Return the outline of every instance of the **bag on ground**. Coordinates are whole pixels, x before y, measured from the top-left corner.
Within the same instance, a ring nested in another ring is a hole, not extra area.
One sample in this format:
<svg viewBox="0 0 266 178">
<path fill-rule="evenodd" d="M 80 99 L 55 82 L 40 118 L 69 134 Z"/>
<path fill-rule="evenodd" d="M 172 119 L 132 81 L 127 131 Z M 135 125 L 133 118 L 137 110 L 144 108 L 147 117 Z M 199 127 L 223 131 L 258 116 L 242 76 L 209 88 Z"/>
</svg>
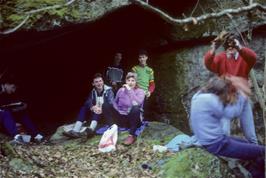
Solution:
<svg viewBox="0 0 266 178">
<path fill-rule="evenodd" d="M 103 135 L 100 141 L 98 148 L 100 152 L 108 152 L 116 150 L 116 146 L 118 135 L 118 126 L 115 124 L 114 124 L 106 130 Z"/>
</svg>

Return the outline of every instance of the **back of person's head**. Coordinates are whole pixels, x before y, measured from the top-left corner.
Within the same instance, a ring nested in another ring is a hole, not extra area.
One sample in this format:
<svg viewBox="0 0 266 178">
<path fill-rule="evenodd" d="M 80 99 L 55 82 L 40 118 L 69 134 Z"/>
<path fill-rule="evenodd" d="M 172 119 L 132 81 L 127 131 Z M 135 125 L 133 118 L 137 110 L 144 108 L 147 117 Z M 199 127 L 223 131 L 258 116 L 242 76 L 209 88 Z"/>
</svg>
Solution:
<svg viewBox="0 0 266 178">
<path fill-rule="evenodd" d="M 236 89 L 233 85 L 232 82 L 224 77 L 212 77 L 208 82 L 206 86 L 202 88 L 201 92 L 204 93 L 211 93 L 217 95 L 224 104 L 231 104 L 235 102 L 236 100 Z"/>
<path fill-rule="evenodd" d="M 126 79 L 133 78 L 136 80 L 137 80 L 137 73 L 132 72 L 128 72 L 126 76 Z"/>
</svg>

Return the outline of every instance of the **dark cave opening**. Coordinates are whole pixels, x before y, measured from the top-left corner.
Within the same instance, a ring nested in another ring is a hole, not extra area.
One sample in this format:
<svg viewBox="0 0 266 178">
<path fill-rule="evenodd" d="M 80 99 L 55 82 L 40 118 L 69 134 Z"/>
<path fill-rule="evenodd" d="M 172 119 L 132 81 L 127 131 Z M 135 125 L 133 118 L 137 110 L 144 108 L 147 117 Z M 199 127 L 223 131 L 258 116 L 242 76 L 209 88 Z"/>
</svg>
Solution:
<svg viewBox="0 0 266 178">
<path fill-rule="evenodd" d="M 93 23 L 74 25 L 43 32 L 29 31 L 17 32 L 8 36 L 0 37 L 1 42 L 0 45 L 1 59 L 2 63 L 0 67 L 2 71 L 8 68 L 8 71 L 3 78 L 14 75 L 16 80 L 30 107 L 32 118 L 35 122 L 43 131 L 48 133 L 54 131 L 55 128 L 66 122 L 74 121 L 79 109 L 84 102 L 91 89 L 91 78 L 95 72 L 103 72 L 108 65 L 112 63 L 115 51 L 123 51 L 123 64 L 127 72 L 133 65 L 137 64 L 137 53 L 139 48 L 145 48 L 149 50 L 147 44 L 151 41 L 155 41 L 159 39 L 163 33 L 162 20 L 152 14 L 132 5 L 131 7 L 119 10 Z"/>
<path fill-rule="evenodd" d="M 163 46 L 160 45 L 160 40 L 165 38 L 165 22 L 155 15 L 135 6 L 131 6 L 126 8 L 118 10 L 93 23 L 73 25 L 66 27 L 43 32 L 29 31 L 22 31 L 6 36 L 0 36 L 0 49 L 1 59 L 0 72 L 8 69 L 3 79 L 8 77 L 14 75 L 21 90 L 27 100 L 32 118 L 41 130 L 49 134 L 53 132 L 58 126 L 64 123 L 74 121 L 79 109 L 84 102 L 91 89 L 91 79 L 94 73 L 104 71 L 108 65 L 112 63 L 114 53 L 118 51 L 123 51 L 123 65 L 127 72 L 133 65 L 137 64 L 137 53 L 139 48 L 146 48 L 150 53 L 150 61 L 147 62 L 152 66 L 153 56 L 164 51 L 168 51 L 194 46 L 200 43 L 208 44 L 211 38 L 206 38 L 184 41 L 179 41 Z M 157 1 L 150 1 L 156 5 Z M 261 28 L 265 31 L 265 25 Z M 255 31 L 260 31 L 260 28 Z"/>
</svg>

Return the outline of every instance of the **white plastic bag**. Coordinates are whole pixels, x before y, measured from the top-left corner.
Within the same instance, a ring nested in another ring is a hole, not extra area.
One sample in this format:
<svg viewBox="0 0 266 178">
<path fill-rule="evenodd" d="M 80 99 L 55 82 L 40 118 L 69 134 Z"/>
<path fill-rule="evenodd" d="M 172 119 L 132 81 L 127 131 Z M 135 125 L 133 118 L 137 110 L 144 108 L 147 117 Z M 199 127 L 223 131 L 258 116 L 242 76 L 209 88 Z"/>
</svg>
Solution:
<svg viewBox="0 0 266 178">
<path fill-rule="evenodd" d="M 114 124 L 106 130 L 103 135 L 100 141 L 98 148 L 100 152 L 108 152 L 116 150 L 116 146 L 118 135 L 118 126 L 115 124 Z"/>
</svg>

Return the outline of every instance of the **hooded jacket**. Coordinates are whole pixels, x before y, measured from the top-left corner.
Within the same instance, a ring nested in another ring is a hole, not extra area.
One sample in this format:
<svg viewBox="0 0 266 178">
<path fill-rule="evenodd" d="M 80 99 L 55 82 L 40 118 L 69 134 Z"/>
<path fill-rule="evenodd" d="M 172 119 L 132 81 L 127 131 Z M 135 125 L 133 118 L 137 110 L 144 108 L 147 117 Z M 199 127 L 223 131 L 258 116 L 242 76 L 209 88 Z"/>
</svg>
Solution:
<svg viewBox="0 0 266 178">
<path fill-rule="evenodd" d="M 104 103 L 107 103 L 111 105 L 114 99 L 114 94 L 111 87 L 110 87 L 106 85 L 104 85 L 104 88 L 102 93 L 103 97 Z M 93 88 L 87 99 L 85 103 L 85 105 L 89 110 L 92 106 L 96 105 L 97 92 L 95 88 Z"/>
</svg>

